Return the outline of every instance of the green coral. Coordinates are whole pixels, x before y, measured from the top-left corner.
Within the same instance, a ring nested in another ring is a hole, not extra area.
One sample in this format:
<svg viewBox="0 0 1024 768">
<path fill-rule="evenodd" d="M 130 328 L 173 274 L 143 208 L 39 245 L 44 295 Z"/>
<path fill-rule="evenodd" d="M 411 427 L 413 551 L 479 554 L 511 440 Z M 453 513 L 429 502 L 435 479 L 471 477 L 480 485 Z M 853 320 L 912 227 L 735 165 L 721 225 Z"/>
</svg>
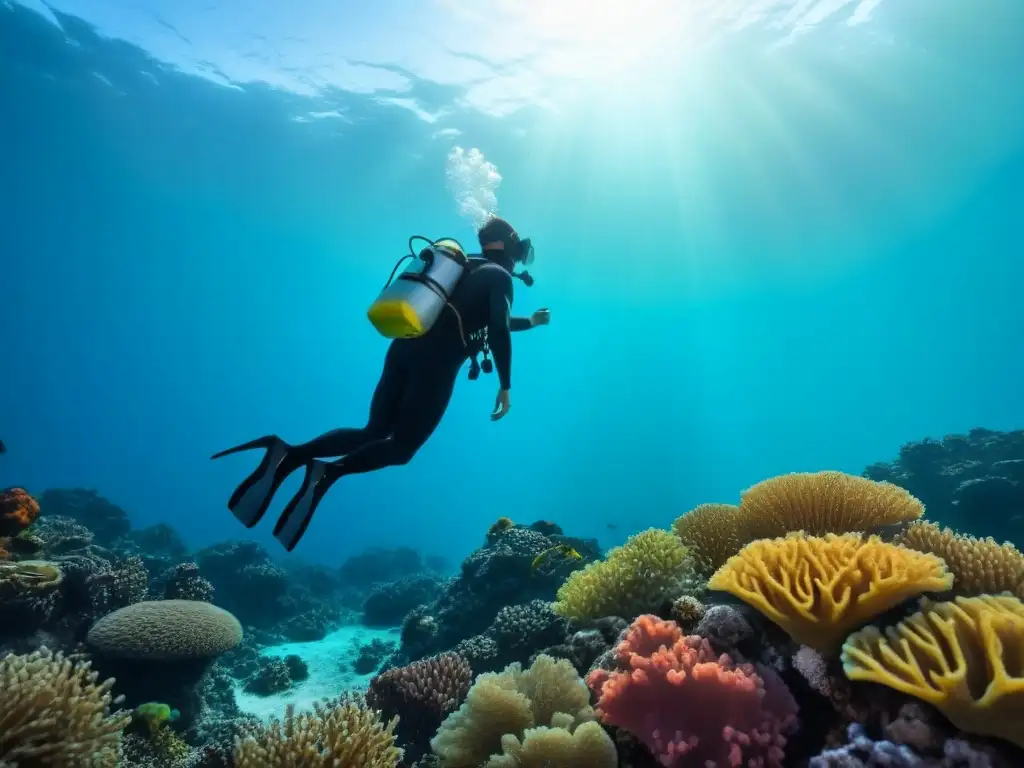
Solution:
<svg viewBox="0 0 1024 768">
<path fill-rule="evenodd" d="M 685 545 L 672 532 L 653 528 L 631 536 L 625 544 L 609 551 L 605 560 L 592 563 L 571 575 L 559 590 L 553 607 L 556 613 L 568 618 L 582 620 L 615 615 L 629 619 L 644 613 L 656 611 L 663 602 L 673 600 L 689 589 L 694 578 L 693 562 Z"/>
</svg>

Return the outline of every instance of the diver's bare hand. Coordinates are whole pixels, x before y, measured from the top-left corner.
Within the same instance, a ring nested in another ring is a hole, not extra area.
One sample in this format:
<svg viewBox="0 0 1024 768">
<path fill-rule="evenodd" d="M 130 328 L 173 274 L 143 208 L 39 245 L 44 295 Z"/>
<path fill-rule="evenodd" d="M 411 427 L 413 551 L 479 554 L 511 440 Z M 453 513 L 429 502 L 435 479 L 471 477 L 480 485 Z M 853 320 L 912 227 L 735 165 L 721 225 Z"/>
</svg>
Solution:
<svg viewBox="0 0 1024 768">
<path fill-rule="evenodd" d="M 506 389 L 499 389 L 496 399 L 494 409 L 490 417 L 493 422 L 501 419 L 507 414 L 511 407 L 510 400 L 510 392 Z"/>
<path fill-rule="evenodd" d="M 550 321 L 550 310 L 546 308 L 541 308 L 533 313 L 530 318 L 531 327 L 535 327 L 541 325 L 547 325 Z"/>
</svg>

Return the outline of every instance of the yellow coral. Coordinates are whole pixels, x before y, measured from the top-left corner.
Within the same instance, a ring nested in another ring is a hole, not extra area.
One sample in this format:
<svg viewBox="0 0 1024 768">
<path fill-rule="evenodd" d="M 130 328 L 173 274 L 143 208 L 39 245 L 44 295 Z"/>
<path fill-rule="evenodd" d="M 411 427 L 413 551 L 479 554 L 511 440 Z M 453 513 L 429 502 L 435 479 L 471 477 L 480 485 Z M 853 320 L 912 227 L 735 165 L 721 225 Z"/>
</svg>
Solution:
<svg viewBox="0 0 1024 768">
<path fill-rule="evenodd" d="M 917 520 L 924 514 L 923 504 L 903 488 L 886 482 L 879 482 L 836 471 L 825 471 L 813 473 L 793 473 L 770 478 L 754 485 L 742 494 L 740 507 L 743 519 L 745 543 L 758 539 L 776 537 L 800 530 L 812 536 L 858 532 L 868 533 L 874 528 Z"/>
<path fill-rule="evenodd" d="M 746 541 L 744 535 L 743 515 L 737 505 L 708 503 L 700 505 L 676 519 L 673 526 L 675 532 L 685 545 L 693 550 L 697 566 L 706 574 L 712 573 L 738 551 Z"/>
<path fill-rule="evenodd" d="M 851 629 L 911 597 L 927 591 L 948 590 L 954 580 L 938 557 L 881 541 L 876 535 L 865 539 L 860 534 L 829 535 L 819 538 L 796 532 L 779 539 L 755 541 L 745 547 L 716 572 L 709 582 L 709 588 L 730 592 L 754 607 L 785 630 L 796 641 L 822 652 L 833 652 Z"/>
<path fill-rule="evenodd" d="M 878 683 L 931 703 L 959 728 L 969 733 L 1002 738 L 1024 748 L 1024 726 L 1021 718 L 1024 711 L 1024 604 L 1014 596 L 957 597 L 953 602 L 933 603 L 924 600 L 923 609 L 882 633 L 877 627 L 871 626 L 852 634 L 843 646 L 842 659 L 846 675 L 851 679 Z"/>
<path fill-rule="evenodd" d="M 115 768 L 123 730 L 131 721 L 130 714 L 121 712 L 110 715 L 112 678 L 97 684 L 97 675 L 87 662 L 75 662 L 43 648 L 27 656 L 10 655 L 0 660 L 0 765 L 23 766 L 49 766 L 53 768 Z"/>
<path fill-rule="evenodd" d="M 978 539 L 926 521 L 916 521 L 893 540 L 920 552 L 929 552 L 942 558 L 955 577 L 953 590 L 955 594 L 969 596 L 1008 592 L 1024 600 L 1024 555 L 1010 542 L 1000 544 L 991 538 Z"/>
<path fill-rule="evenodd" d="M 648 529 L 629 538 L 623 546 L 610 549 L 605 560 L 591 563 L 584 568 L 571 574 L 558 591 L 553 608 L 555 612 L 568 618 L 585 619 L 616 615 L 630 619 L 642 613 L 657 610 L 662 602 L 677 598 L 693 575 L 692 562 L 688 550 L 676 536 L 666 530 Z"/>
<path fill-rule="evenodd" d="M 397 768 L 404 751 L 396 747 L 394 733 L 397 717 L 384 726 L 377 712 L 367 708 L 362 701 L 343 697 L 337 701 L 314 704 L 314 713 L 295 714 L 293 704 L 287 707 L 284 722 L 274 718 L 268 726 L 255 728 L 244 738 L 237 741 L 234 757 L 235 768 L 328 768 Z"/>
<path fill-rule="evenodd" d="M 505 752 L 506 757 L 488 765 L 494 768 L 517 766 L 533 766 L 534 762 L 515 762 L 521 759 L 535 759 L 538 753 L 551 747 L 539 744 L 529 747 L 531 729 L 538 725 L 546 731 L 547 726 L 573 735 L 583 728 L 581 723 L 594 721 L 589 690 L 570 663 L 541 654 L 527 671 L 515 662 L 500 673 L 485 673 L 478 676 L 461 708 L 448 716 L 431 742 L 432 749 L 444 768 L 476 768 L 493 756 Z M 593 754 L 601 750 L 592 743 L 597 736 L 589 728 L 580 739 L 581 756 Z M 566 744 L 561 734 L 542 736 L 538 733 L 534 738 Z M 577 765 L 598 768 L 603 764 L 596 762 Z M 564 768 L 573 768 L 577 763 L 566 763 Z M 552 766 L 563 765 L 555 761 Z"/>
</svg>

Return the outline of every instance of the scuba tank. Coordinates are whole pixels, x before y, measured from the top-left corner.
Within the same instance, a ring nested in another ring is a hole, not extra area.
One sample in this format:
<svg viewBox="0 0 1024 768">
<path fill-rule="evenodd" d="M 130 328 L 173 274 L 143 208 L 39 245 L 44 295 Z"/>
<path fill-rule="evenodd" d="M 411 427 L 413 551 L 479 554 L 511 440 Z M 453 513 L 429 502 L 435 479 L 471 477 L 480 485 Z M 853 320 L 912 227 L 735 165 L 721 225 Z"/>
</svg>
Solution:
<svg viewBox="0 0 1024 768">
<path fill-rule="evenodd" d="M 430 330 L 449 301 L 452 292 L 465 271 L 468 261 L 464 250 L 459 242 L 453 238 L 445 238 L 435 241 L 417 235 L 409 239 L 409 253 L 398 261 L 382 291 L 369 308 L 367 314 L 370 321 L 382 336 L 393 339 L 418 337 Z M 430 244 L 417 254 L 412 245 L 418 239 Z M 395 274 L 404 260 L 410 258 L 414 260 L 396 279 Z"/>
</svg>

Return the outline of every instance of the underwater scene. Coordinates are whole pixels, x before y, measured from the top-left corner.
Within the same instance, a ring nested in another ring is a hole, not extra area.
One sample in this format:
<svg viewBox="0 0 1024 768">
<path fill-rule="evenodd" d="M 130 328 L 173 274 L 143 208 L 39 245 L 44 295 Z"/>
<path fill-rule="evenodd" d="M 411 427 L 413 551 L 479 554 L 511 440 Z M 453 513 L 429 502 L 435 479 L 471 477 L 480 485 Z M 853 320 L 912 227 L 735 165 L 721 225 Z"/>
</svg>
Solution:
<svg viewBox="0 0 1024 768">
<path fill-rule="evenodd" d="M 1024 768 L 1024 2 L 1014 0 L 459 0 L 0 0 L 0 588 L 0 768 Z"/>
</svg>

